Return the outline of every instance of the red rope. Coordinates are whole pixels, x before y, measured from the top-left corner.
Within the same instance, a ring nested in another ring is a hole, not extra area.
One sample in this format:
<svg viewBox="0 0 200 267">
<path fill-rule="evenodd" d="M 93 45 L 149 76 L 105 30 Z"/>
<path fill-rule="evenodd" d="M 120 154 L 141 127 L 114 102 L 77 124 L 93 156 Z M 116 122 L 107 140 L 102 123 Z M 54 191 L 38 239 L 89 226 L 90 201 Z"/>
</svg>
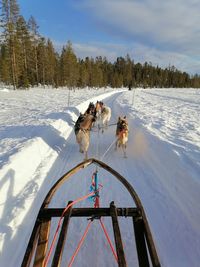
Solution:
<svg viewBox="0 0 200 267">
<path fill-rule="evenodd" d="M 92 221 L 91 220 L 88 224 L 86 229 L 80 241 L 79 242 L 77 247 L 72 257 L 68 266 L 69 267 L 71 267 L 74 261 L 74 260 L 78 253 L 83 243 L 83 241 L 84 241 L 87 234 L 89 230 L 90 224 L 91 226 Z"/>
<path fill-rule="evenodd" d="M 44 267 L 48 266 L 47 265 L 53 250 L 55 243 L 59 230 L 59 229 L 61 225 L 61 223 L 65 213 L 66 213 L 69 208 L 70 207 L 75 204 L 86 199 L 91 196 L 95 194 L 95 192 L 93 192 L 91 193 L 80 198 L 79 198 L 68 205 L 67 205 L 62 214 L 59 220 L 57 228 L 52 241 L 49 251 L 47 254 L 47 258 L 46 256 L 44 263 Z"/>
<path fill-rule="evenodd" d="M 115 250 L 110 239 L 105 227 L 100 217 L 100 223 L 101 225 L 107 240 L 109 244 L 113 254 L 117 263 L 118 263 L 118 258 Z"/>
<path fill-rule="evenodd" d="M 95 197 L 94 209 L 95 208 L 99 208 L 100 204 L 99 200 L 99 196 Z"/>
<path fill-rule="evenodd" d="M 89 230 L 89 228 L 91 225 L 92 221 L 91 220 L 88 224 L 86 229 L 80 241 L 79 242 L 77 247 L 72 257 L 68 266 L 69 267 L 71 267 L 83 243 Z M 100 218 L 100 223 L 101 225 L 107 240 L 109 244 L 115 259 L 118 264 L 118 258 L 114 248 L 108 234 L 104 225 L 101 219 Z"/>
</svg>

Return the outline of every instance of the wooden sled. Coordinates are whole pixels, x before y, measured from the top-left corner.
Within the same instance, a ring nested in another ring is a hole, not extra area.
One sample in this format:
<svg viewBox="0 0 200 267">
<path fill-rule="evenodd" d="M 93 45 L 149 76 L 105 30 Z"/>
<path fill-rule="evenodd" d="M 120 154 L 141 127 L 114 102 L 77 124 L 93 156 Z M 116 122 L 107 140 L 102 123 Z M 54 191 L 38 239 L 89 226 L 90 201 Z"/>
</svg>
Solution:
<svg viewBox="0 0 200 267">
<path fill-rule="evenodd" d="M 115 242 L 116 252 L 118 260 L 118 266 L 123 267 L 127 266 L 123 245 L 122 238 L 118 221 L 118 216 L 132 217 L 134 230 L 133 233 L 133 238 L 135 238 L 139 267 L 161 267 L 160 263 L 146 216 L 143 207 L 139 198 L 135 191 L 128 181 L 116 171 L 104 163 L 96 159 L 92 158 L 79 164 L 61 177 L 50 190 L 44 200 L 37 217 L 21 266 L 26 267 L 32 266 L 43 267 L 45 266 L 45 258 L 47 253 L 47 249 L 50 230 L 51 219 L 54 217 L 60 217 L 64 209 L 62 208 L 47 208 L 50 202 L 57 189 L 72 175 L 79 171 L 80 169 L 85 168 L 92 164 L 94 164 L 101 168 L 105 169 L 121 182 L 126 187 L 134 202 L 136 207 L 131 208 L 121 207 L 116 207 L 112 201 L 109 207 L 105 208 L 76 208 L 70 207 L 65 214 L 53 257 L 52 264 L 47 266 L 56 267 L 60 265 L 63 250 L 67 234 L 68 227 L 71 217 L 92 217 L 99 220 L 102 217 L 111 217 Z"/>
</svg>

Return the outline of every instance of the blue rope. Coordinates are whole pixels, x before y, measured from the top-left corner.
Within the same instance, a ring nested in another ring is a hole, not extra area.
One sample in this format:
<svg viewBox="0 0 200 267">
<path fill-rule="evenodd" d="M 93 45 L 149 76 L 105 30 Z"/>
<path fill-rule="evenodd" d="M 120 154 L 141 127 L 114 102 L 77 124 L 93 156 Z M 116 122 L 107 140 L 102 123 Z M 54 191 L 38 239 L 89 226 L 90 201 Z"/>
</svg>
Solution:
<svg viewBox="0 0 200 267">
<path fill-rule="evenodd" d="M 93 174 L 94 178 L 92 176 L 92 183 L 89 190 L 91 194 L 93 191 L 94 193 L 94 195 L 88 198 L 90 201 L 95 202 L 96 197 L 99 197 L 98 186 L 98 178 L 97 171 Z"/>
</svg>

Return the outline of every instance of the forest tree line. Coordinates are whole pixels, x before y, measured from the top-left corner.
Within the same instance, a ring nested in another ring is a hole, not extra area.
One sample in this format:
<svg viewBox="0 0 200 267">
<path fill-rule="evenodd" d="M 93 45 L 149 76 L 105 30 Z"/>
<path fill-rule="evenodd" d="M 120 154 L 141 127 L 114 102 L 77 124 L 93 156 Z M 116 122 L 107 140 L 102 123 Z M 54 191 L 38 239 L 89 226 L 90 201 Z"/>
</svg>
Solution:
<svg viewBox="0 0 200 267">
<path fill-rule="evenodd" d="M 82 59 L 78 58 L 74 51 L 70 41 L 63 47 L 60 53 L 56 51 L 51 40 L 43 38 L 38 30 L 39 28 L 36 21 L 32 15 L 27 22 L 20 13 L 19 6 L 16 0 L 1 0 L 0 33 L 0 82 L 9 85 L 13 85 L 14 89 L 21 88 L 27 88 L 30 86 L 36 86 L 40 84 L 45 85 L 50 85 L 54 87 L 83 87 L 87 86 L 92 87 L 103 87 L 107 86 L 116 87 L 160 87 L 189 87 L 200 88 L 200 75 L 191 76 L 187 73 L 179 70 L 172 66 L 166 68 L 162 68 L 158 66 L 154 66 L 150 63 L 146 62 L 144 64 L 136 63 L 129 56 L 116 58 L 116 61 L 112 63 L 108 61 L 106 57 L 99 56 L 95 58 L 89 57 Z"/>
</svg>

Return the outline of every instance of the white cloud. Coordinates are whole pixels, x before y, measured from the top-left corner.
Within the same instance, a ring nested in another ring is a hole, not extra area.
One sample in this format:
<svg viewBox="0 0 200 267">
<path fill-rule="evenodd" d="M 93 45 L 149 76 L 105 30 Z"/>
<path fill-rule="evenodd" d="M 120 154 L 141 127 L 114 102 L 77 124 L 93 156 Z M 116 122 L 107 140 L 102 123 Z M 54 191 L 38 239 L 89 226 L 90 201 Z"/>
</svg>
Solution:
<svg viewBox="0 0 200 267">
<path fill-rule="evenodd" d="M 139 50 L 148 51 L 150 55 L 146 53 L 147 58 L 151 57 L 158 61 L 161 59 L 165 61 L 169 58 L 168 62 L 172 61 L 178 63 L 178 65 L 182 66 L 181 69 L 190 69 L 190 63 L 200 72 L 200 60 L 199 62 L 200 47 L 199 43 L 200 37 L 200 17 L 199 13 L 200 7 L 200 0 L 169 0 L 165 1 L 157 0 L 103 0 L 99 1 L 87 0 L 83 0 L 79 2 L 79 8 L 87 9 L 94 21 L 101 25 L 101 30 L 109 33 L 110 37 L 118 37 L 122 43 L 126 41 L 134 42 L 142 44 Z M 188 67 L 183 66 L 189 64 Z"/>
<path fill-rule="evenodd" d="M 99 43 L 85 44 L 75 43 L 73 46 L 76 53 L 80 58 L 84 58 L 87 56 L 93 57 L 100 56 L 104 57 L 104 56 L 110 61 L 114 61 L 120 54 L 124 52 L 125 47 L 122 45 L 107 44 Z"/>
<path fill-rule="evenodd" d="M 138 44 L 134 46 L 134 53 L 132 53 L 136 56 L 134 58 L 140 62 L 152 62 L 153 65 L 159 65 L 159 66 L 164 68 L 170 66 L 168 65 L 173 65 L 177 68 L 182 71 L 185 71 L 191 74 L 194 73 L 200 73 L 200 61 L 199 61 L 181 53 L 169 51 L 161 51 L 155 48 L 154 48 Z"/>
<path fill-rule="evenodd" d="M 119 56 L 124 55 L 124 50 L 125 52 L 126 48 L 124 45 L 111 44 L 105 43 L 89 42 L 91 43 L 72 43 L 72 46 L 76 55 L 80 58 L 84 58 L 88 56 L 94 58 L 98 56 L 106 57 L 108 60 L 113 62 Z M 56 50 L 59 52 L 61 52 L 63 45 L 64 47 L 67 43 L 67 41 L 63 43 L 54 40 L 53 42 Z"/>
<path fill-rule="evenodd" d="M 84 7 L 92 10 L 91 15 L 104 24 L 107 24 L 113 27 L 113 32 L 117 31 L 127 35 L 129 37 L 136 35 L 146 38 L 146 34 L 153 41 L 158 41 L 164 43 L 181 43 L 183 40 L 188 42 L 192 39 L 197 41 L 200 34 L 199 26 L 200 20 L 199 12 L 200 8 L 200 1 L 192 0 L 170 0 L 166 1 L 154 0 L 143 0 L 139 1 L 129 0 L 102 0 L 100 1 L 84 0 Z"/>
</svg>

